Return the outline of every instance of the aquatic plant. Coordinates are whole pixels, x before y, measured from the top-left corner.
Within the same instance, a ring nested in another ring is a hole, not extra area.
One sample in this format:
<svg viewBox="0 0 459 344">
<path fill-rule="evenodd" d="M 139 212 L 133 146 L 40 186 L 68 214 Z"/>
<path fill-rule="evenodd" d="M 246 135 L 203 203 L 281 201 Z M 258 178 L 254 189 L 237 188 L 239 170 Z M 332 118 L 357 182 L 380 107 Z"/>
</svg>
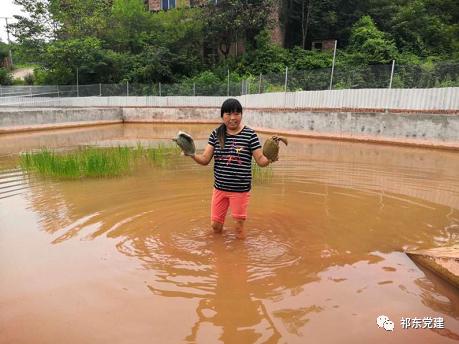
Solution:
<svg viewBox="0 0 459 344">
<path fill-rule="evenodd" d="M 252 159 L 252 177 L 254 182 L 261 183 L 267 182 L 271 181 L 273 174 L 273 170 L 271 164 L 266 167 L 262 167 L 258 166 Z"/>
<path fill-rule="evenodd" d="M 20 155 L 20 164 L 22 168 L 28 171 L 34 171 L 43 176 L 70 179 L 89 177 L 111 177 L 123 175 L 130 173 L 134 167 L 143 161 L 149 161 L 160 166 L 166 165 L 170 155 L 174 154 L 178 154 L 179 150 L 175 147 L 161 144 L 157 147 L 144 148 L 139 142 L 135 148 L 120 146 L 107 148 L 87 147 L 79 148 L 78 150 L 65 152 L 58 152 L 47 149 L 43 149 L 36 152 L 27 152 Z"/>
<path fill-rule="evenodd" d="M 152 163 L 163 167 L 167 166 L 170 161 L 170 157 L 174 155 L 179 155 L 181 151 L 176 145 L 168 145 L 160 143 L 157 147 L 144 149 L 144 156 L 148 161 Z"/>
</svg>

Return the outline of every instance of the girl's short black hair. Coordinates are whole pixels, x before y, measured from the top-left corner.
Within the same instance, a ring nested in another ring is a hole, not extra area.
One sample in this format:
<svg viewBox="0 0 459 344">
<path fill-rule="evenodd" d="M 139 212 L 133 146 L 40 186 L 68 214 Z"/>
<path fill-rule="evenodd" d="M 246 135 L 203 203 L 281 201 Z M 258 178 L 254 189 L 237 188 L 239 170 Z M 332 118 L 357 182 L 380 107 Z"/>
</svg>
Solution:
<svg viewBox="0 0 459 344">
<path fill-rule="evenodd" d="M 231 113 L 235 112 L 243 114 L 242 113 L 242 106 L 238 100 L 233 98 L 229 98 L 224 101 L 221 107 L 221 116 L 222 118 L 224 113 Z M 217 137 L 219 142 L 222 149 L 225 145 L 226 126 L 223 122 L 217 129 Z"/>
<path fill-rule="evenodd" d="M 221 117 L 223 117 L 223 114 L 226 113 L 230 113 L 237 112 L 242 114 L 242 106 L 240 102 L 236 99 L 234 98 L 230 98 L 226 100 L 225 100 L 222 105 L 221 108 Z"/>
</svg>

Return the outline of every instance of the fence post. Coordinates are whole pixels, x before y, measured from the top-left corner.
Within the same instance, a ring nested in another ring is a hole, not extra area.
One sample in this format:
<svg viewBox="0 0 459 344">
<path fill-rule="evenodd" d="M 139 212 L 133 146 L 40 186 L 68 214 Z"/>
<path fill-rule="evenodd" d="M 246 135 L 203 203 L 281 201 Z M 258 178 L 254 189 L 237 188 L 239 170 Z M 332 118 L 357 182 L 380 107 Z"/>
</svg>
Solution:
<svg viewBox="0 0 459 344">
<path fill-rule="evenodd" d="M 3 97 L 3 92 L 1 84 L 0 87 L 0 97 Z"/>
<path fill-rule="evenodd" d="M 285 79 L 284 88 L 284 92 L 287 92 L 288 75 L 288 67 L 286 67 L 285 74 Z"/>
<path fill-rule="evenodd" d="M 195 81 L 193 84 L 193 96 L 196 96 L 196 94 Z"/>
<path fill-rule="evenodd" d="M 242 78 L 241 83 L 241 95 L 245 94 L 244 93 L 244 81 Z"/>
<path fill-rule="evenodd" d="M 246 81 L 246 94 L 250 94 L 250 82 L 248 78 Z"/>
<path fill-rule="evenodd" d="M 101 97 L 102 96 L 102 92 L 101 83 L 99 83 L 99 96 Z"/>
<path fill-rule="evenodd" d="M 59 85 L 57 85 L 57 93 L 59 99 L 60 97 L 60 92 Z"/>
<path fill-rule="evenodd" d="M 126 81 L 126 96 L 129 97 L 129 81 Z"/>
<path fill-rule="evenodd" d="M 159 82 L 159 96 L 161 96 L 161 82 Z"/>
<path fill-rule="evenodd" d="M 334 69 L 335 63 L 336 52 L 337 46 L 337 40 L 335 40 L 334 49 L 333 57 L 332 68 L 331 72 L 330 81 L 329 90 L 333 89 L 332 88 L 333 80 Z"/>
<path fill-rule="evenodd" d="M 395 65 L 395 60 L 393 60 L 392 63 L 391 73 L 390 78 L 389 89 L 391 89 L 393 80 L 394 69 Z"/>
<path fill-rule="evenodd" d="M 229 98 L 230 88 L 230 75 L 229 70 L 228 68 L 227 75 L 227 95 Z"/>
<path fill-rule="evenodd" d="M 76 80 L 77 86 L 77 97 L 79 97 L 79 70 L 77 66 Z"/>
<path fill-rule="evenodd" d="M 262 73 L 260 73 L 259 80 L 259 92 L 257 93 L 261 94 L 261 87 L 262 77 Z"/>
</svg>

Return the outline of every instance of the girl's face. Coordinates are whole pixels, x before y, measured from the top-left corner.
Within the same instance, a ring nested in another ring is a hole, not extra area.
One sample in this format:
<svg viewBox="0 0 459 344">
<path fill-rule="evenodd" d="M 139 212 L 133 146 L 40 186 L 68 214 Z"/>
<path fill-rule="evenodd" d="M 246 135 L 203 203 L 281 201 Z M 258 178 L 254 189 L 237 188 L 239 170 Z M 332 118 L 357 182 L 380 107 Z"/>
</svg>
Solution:
<svg viewBox="0 0 459 344">
<path fill-rule="evenodd" d="M 223 115 L 223 121 L 227 128 L 231 130 L 235 130 L 238 129 L 241 123 L 242 117 L 242 113 L 237 112 L 227 113 L 225 112 Z"/>
</svg>

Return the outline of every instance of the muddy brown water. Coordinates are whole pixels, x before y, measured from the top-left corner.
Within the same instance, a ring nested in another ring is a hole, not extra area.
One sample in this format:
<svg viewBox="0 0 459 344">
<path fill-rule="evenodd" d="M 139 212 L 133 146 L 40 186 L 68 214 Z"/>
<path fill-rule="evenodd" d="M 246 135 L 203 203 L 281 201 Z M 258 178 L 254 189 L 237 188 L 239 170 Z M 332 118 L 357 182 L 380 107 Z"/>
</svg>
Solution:
<svg viewBox="0 0 459 344">
<path fill-rule="evenodd" d="M 142 166 L 131 175 L 120 178 L 66 181 L 41 178 L 17 168 L 17 153 L 42 147 L 70 148 L 82 145 L 154 144 L 169 141 L 178 129 L 189 131 L 197 140 L 198 147 L 204 147 L 212 125 L 136 124 L 0 135 L 0 343 L 368 343 L 453 343 L 459 340 L 459 291 L 414 263 L 402 252 L 407 249 L 441 247 L 459 242 L 459 156 L 458 152 L 333 141 L 291 138 L 288 148 L 281 147 L 281 159 L 273 167 L 271 179 L 253 183 L 246 240 L 236 240 L 229 217 L 223 235 L 211 234 L 209 212 L 212 184 L 212 166 L 199 166 L 186 157 L 179 157 L 166 166 Z M 443 318 L 445 329 L 401 328 L 401 318 Z M 376 317 L 386 314 L 395 324 L 391 332 L 377 326 Z"/>
</svg>

